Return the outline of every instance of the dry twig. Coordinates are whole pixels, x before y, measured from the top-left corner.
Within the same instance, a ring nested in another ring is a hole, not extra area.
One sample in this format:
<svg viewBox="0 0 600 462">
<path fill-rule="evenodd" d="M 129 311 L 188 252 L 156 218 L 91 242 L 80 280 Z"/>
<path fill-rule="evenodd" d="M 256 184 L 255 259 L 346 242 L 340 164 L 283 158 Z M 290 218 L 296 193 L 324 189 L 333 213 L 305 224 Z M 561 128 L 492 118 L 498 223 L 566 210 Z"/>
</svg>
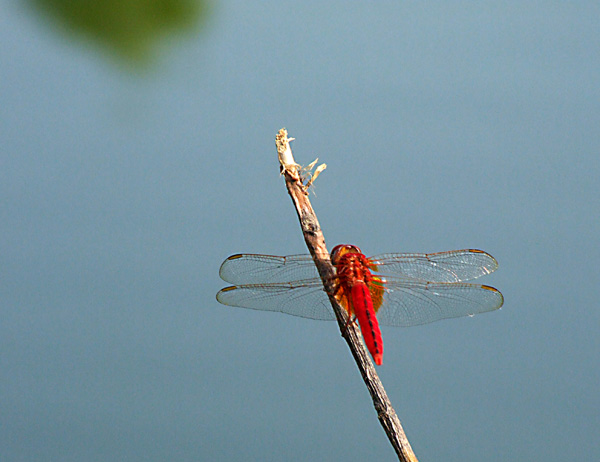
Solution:
<svg viewBox="0 0 600 462">
<path fill-rule="evenodd" d="M 306 186 L 303 182 L 301 167 L 295 163 L 289 143 L 294 138 L 288 138 L 286 129 L 281 129 L 276 136 L 276 144 L 282 173 L 285 177 L 286 185 L 297 212 L 306 243 L 324 283 L 335 313 L 341 333 L 346 340 L 370 394 L 380 422 L 398 456 L 399 460 L 403 462 L 417 462 L 417 459 L 405 435 L 397 415 L 391 404 L 368 353 L 360 339 L 358 330 L 355 323 L 347 323 L 348 317 L 345 309 L 340 306 L 333 295 L 331 283 L 335 274 L 316 215 L 308 199 L 307 188 L 317 176 L 314 176 Z"/>
</svg>

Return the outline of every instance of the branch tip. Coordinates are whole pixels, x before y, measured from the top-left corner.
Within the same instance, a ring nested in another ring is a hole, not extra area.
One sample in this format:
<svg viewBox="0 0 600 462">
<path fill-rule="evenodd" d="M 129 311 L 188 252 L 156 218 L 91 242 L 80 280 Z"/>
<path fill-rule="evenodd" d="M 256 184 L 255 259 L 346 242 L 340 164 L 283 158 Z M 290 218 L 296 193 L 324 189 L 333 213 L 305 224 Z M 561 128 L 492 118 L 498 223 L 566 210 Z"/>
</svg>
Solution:
<svg viewBox="0 0 600 462">
<path fill-rule="evenodd" d="M 280 173 L 284 175 L 289 174 L 292 179 L 296 180 L 300 180 L 298 173 L 299 166 L 294 159 L 289 142 L 295 139 L 293 138 L 288 138 L 288 134 L 286 128 L 281 128 L 276 136 L 276 144 L 280 166 Z"/>
</svg>

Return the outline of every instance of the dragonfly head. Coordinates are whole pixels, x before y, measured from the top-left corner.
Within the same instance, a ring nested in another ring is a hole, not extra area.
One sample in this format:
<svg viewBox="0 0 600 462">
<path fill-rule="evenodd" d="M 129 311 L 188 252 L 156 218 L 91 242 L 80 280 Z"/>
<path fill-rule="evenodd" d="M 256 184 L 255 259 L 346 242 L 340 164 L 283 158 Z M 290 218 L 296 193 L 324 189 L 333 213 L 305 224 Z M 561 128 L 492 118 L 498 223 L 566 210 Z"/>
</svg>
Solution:
<svg viewBox="0 0 600 462">
<path fill-rule="evenodd" d="M 333 248 L 331 254 L 331 260 L 333 265 L 337 265 L 340 260 L 340 258 L 346 254 L 351 253 L 357 253 L 362 254 L 361 250 L 357 246 L 353 245 L 344 244 L 338 245 Z"/>
</svg>

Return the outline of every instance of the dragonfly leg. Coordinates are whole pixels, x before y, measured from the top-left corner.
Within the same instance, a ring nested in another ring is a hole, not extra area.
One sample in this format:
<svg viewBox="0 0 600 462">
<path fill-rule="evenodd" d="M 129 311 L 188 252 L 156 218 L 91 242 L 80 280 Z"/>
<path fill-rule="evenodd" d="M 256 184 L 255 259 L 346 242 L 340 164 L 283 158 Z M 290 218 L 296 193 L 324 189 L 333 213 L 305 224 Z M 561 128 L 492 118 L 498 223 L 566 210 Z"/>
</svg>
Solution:
<svg viewBox="0 0 600 462">
<path fill-rule="evenodd" d="M 344 327 L 344 334 L 346 334 L 349 326 L 351 325 L 349 324 L 353 324 L 356 326 L 358 325 L 357 322 L 356 316 L 354 315 L 349 315 Z"/>
</svg>

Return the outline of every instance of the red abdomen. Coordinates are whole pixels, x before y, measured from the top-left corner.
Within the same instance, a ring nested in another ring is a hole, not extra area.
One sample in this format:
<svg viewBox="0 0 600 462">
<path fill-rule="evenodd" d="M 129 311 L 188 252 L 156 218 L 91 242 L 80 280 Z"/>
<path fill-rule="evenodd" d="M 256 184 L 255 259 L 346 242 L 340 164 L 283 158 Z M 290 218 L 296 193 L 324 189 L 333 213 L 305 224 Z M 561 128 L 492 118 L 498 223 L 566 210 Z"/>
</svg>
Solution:
<svg viewBox="0 0 600 462">
<path fill-rule="evenodd" d="M 354 312 L 359 323 L 365 344 L 370 352 L 376 364 L 381 366 L 383 354 L 383 344 L 381 334 L 374 310 L 369 290 L 366 284 L 361 281 L 353 285 L 351 290 L 352 302 L 354 308 Z"/>
</svg>

